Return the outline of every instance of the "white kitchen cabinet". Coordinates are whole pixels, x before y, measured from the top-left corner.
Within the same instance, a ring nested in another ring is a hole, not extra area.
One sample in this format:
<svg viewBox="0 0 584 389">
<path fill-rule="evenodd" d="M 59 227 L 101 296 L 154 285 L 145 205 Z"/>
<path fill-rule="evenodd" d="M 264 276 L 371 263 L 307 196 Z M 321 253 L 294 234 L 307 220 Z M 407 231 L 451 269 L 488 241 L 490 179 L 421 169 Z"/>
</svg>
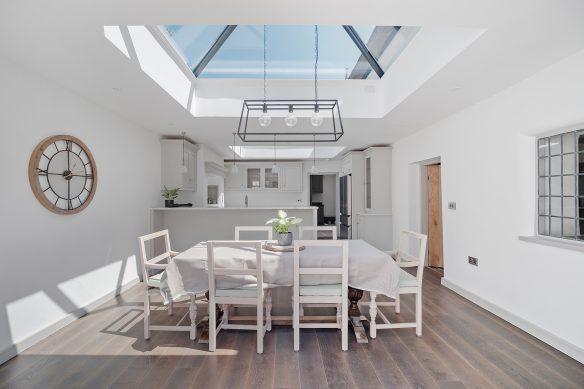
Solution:
<svg viewBox="0 0 584 389">
<path fill-rule="evenodd" d="M 182 139 L 162 139 L 161 144 L 162 176 L 162 185 L 170 189 L 179 187 L 183 191 L 197 191 L 197 153 L 200 147 L 188 141 L 184 141 L 184 148 Z M 186 172 L 183 166 L 183 162 L 186 167 Z"/>
<path fill-rule="evenodd" d="M 303 168 L 302 164 L 282 164 L 280 166 L 282 186 L 282 191 L 298 192 L 302 192 L 303 182 Z"/>
<path fill-rule="evenodd" d="M 381 213 L 391 213 L 391 147 L 371 147 L 363 152 L 365 160 L 365 169 L 364 173 L 365 177 L 365 210 L 368 212 Z"/>
<path fill-rule="evenodd" d="M 236 173 L 228 172 L 225 177 L 225 190 L 244 190 L 244 183 L 245 175 L 248 170 L 238 165 L 238 170 Z"/>
</svg>

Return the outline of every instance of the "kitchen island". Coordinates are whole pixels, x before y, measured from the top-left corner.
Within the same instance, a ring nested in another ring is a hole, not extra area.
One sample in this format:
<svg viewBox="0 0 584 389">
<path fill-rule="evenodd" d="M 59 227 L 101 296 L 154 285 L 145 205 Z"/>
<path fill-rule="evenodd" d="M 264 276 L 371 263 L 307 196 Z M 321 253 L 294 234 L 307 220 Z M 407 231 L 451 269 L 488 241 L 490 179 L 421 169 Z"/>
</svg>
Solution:
<svg viewBox="0 0 584 389">
<path fill-rule="evenodd" d="M 268 207 L 202 208 L 155 208 L 151 209 L 151 231 L 157 231 L 165 229 L 169 230 L 173 251 L 184 251 L 201 241 L 212 240 L 233 240 L 235 226 L 264 226 L 267 220 L 276 217 L 278 210 L 283 209 L 289 216 L 300 217 L 304 219 L 303 226 L 315 226 L 317 222 L 317 207 Z M 262 239 L 261 235 L 256 235 L 247 232 L 246 236 L 242 234 L 241 239 Z M 297 232 L 294 227 L 293 232 L 296 238 Z"/>
</svg>

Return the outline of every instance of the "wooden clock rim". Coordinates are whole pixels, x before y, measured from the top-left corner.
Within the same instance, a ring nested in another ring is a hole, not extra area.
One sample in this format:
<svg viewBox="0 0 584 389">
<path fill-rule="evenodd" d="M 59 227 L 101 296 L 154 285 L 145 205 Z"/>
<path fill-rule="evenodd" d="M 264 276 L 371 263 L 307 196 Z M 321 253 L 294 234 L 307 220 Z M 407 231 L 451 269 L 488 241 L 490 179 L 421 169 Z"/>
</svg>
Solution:
<svg viewBox="0 0 584 389">
<path fill-rule="evenodd" d="M 91 203 L 97 188 L 97 182 L 98 178 L 96 165 L 92 154 L 84 142 L 74 136 L 68 135 L 54 135 L 46 138 L 39 143 L 34 149 L 29 161 L 28 171 L 29 181 L 32 191 L 36 198 L 45 208 L 54 213 L 62 215 L 71 215 L 76 214 L 82 211 Z M 36 171 L 36 169 L 44 151 L 49 145 L 57 141 L 63 141 L 71 141 L 79 145 L 87 155 L 92 167 L 93 183 L 92 188 L 85 202 L 80 206 L 72 210 L 68 210 L 60 208 L 48 201 L 43 192 Z"/>
</svg>

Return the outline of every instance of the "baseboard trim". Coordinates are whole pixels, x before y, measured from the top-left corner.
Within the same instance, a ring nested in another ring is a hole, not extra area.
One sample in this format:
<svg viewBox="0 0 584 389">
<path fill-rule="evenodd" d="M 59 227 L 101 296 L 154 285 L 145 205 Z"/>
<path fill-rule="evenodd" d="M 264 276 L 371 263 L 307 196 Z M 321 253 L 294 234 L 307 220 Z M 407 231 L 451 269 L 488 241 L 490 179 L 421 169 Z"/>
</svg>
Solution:
<svg viewBox="0 0 584 389">
<path fill-rule="evenodd" d="M 36 333 L 19 342 L 15 343 L 1 351 L 0 352 L 0 365 L 6 362 L 25 350 L 56 332 L 79 318 L 84 316 L 131 287 L 139 283 L 139 278 L 137 277 L 119 287 L 83 307 L 81 307 L 68 314 L 56 322 L 47 326 Z"/>
<path fill-rule="evenodd" d="M 481 307 L 528 333 L 551 346 L 562 352 L 581 363 L 584 363 L 584 349 L 581 348 L 524 319 L 490 302 L 450 281 L 443 277 L 440 283 L 444 286 Z"/>
</svg>

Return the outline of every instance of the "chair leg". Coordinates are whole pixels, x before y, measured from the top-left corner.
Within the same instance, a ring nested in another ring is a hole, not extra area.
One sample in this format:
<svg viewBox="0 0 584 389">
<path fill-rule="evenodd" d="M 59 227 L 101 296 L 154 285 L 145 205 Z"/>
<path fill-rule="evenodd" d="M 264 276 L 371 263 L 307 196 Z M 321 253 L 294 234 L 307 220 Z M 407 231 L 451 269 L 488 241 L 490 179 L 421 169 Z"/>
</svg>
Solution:
<svg viewBox="0 0 584 389">
<path fill-rule="evenodd" d="M 223 304 L 222 307 L 223 312 L 222 321 L 223 324 L 230 324 L 228 323 L 229 319 L 229 314 L 230 308 L 231 306 L 227 304 Z"/>
<path fill-rule="evenodd" d="M 400 295 L 398 294 L 395 299 L 395 310 L 396 314 L 399 314 L 400 312 L 400 304 L 401 298 L 400 300 Z"/>
<path fill-rule="evenodd" d="M 342 304 L 342 318 L 341 329 L 342 335 L 341 333 L 342 339 L 342 350 L 347 352 L 348 348 L 348 322 L 349 318 L 348 317 L 348 307 L 347 300 L 345 300 Z"/>
<path fill-rule="evenodd" d="M 190 337 L 191 341 L 196 339 L 197 329 L 196 321 L 197 313 L 196 296 L 192 296 L 191 298 L 191 302 L 189 308 L 189 315 L 191 323 L 190 326 Z"/>
<path fill-rule="evenodd" d="M 272 330 L 272 320 L 271 316 L 272 304 L 272 289 L 268 289 L 266 293 L 267 293 L 266 300 L 266 324 L 267 330 L 268 332 Z"/>
<path fill-rule="evenodd" d="M 376 338 L 376 329 L 377 331 L 376 322 L 377 310 L 376 297 L 376 293 L 372 292 L 370 292 L 370 302 L 369 306 L 370 320 L 370 335 L 372 339 Z"/>
<path fill-rule="evenodd" d="M 257 353 L 259 354 L 263 354 L 263 334 L 264 336 L 263 327 L 264 329 L 263 317 L 264 309 L 263 304 L 261 305 L 256 306 L 256 317 L 257 323 L 256 321 L 257 327 Z"/>
<path fill-rule="evenodd" d="M 339 329 L 341 327 L 342 319 L 342 304 L 337 304 L 336 309 L 336 318 L 337 324 L 339 325 Z"/>
<path fill-rule="evenodd" d="M 300 326 L 299 328 L 300 322 L 300 304 L 298 304 L 296 299 L 297 298 L 293 297 L 294 301 L 293 306 L 293 322 L 294 344 L 294 349 L 295 351 L 299 351 L 299 340 Z"/>
<path fill-rule="evenodd" d="M 208 312 L 209 320 L 209 351 L 216 351 L 216 335 L 217 331 L 216 322 L 216 308 L 213 299 L 213 303 L 209 302 L 208 306 L 209 314 Z"/>
<path fill-rule="evenodd" d="M 173 303 L 174 302 L 170 301 L 168 307 L 168 315 L 171 316 L 173 315 Z"/>
<path fill-rule="evenodd" d="M 416 335 L 421 337 L 422 333 L 422 294 L 420 289 L 416 294 Z"/>
<path fill-rule="evenodd" d="M 150 321 L 150 309 L 149 292 L 149 288 L 147 284 L 144 296 L 144 338 L 146 339 L 150 339 L 150 331 L 149 327 Z"/>
</svg>

